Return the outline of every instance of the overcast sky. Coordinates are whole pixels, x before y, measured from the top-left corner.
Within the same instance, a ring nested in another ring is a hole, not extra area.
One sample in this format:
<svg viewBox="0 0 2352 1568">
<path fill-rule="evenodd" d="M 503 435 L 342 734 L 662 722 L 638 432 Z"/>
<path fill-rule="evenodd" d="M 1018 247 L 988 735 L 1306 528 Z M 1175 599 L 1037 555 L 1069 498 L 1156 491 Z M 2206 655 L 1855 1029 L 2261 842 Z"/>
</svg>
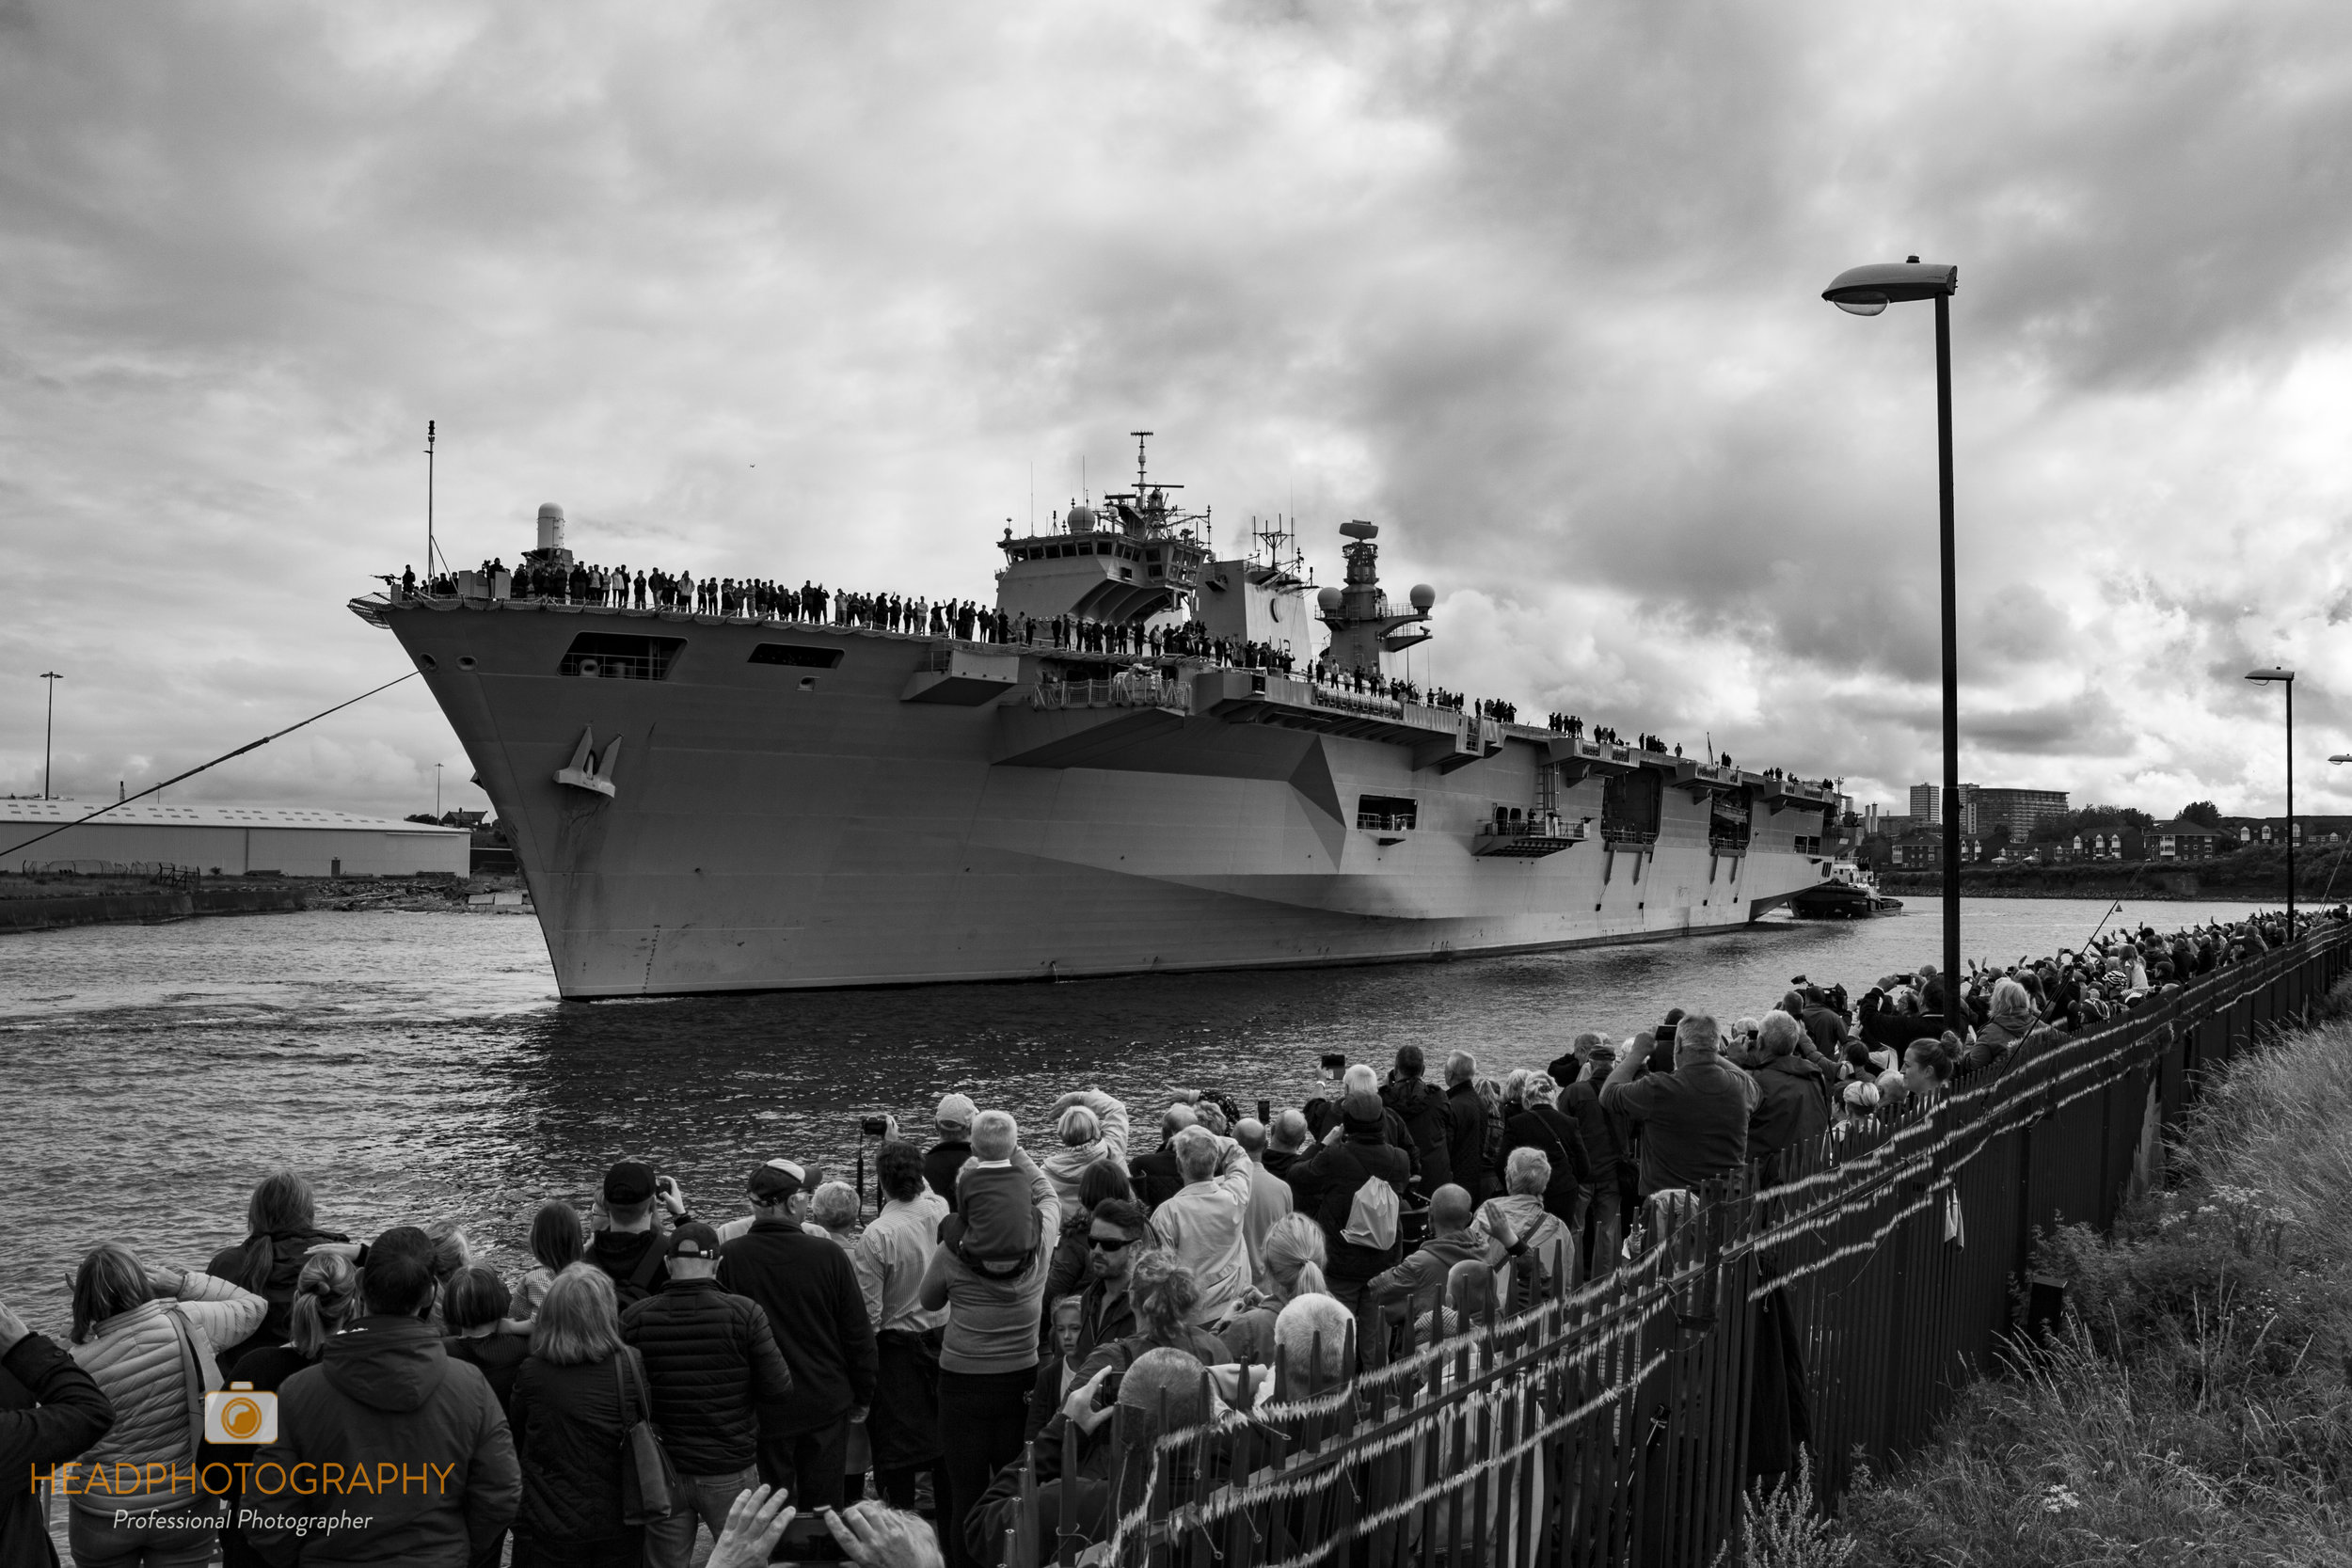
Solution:
<svg viewBox="0 0 2352 1568">
<path fill-rule="evenodd" d="M 1818 298 L 1839 269 L 1914 252 L 1953 263 L 1964 777 L 2167 812 L 2203 796 L 2234 812 L 2280 809 L 2280 699 L 2237 678 L 2256 662 L 2296 667 L 2303 809 L 2352 811 L 2326 755 L 2352 748 L 2347 436 L 2352 392 L 2352 7 L 2334 3 L 1733 4 L 0 4 L 0 791 L 40 789 L 43 670 L 57 670 L 57 791 L 109 800 L 391 677 L 405 661 L 343 603 L 422 554 L 425 420 L 440 421 L 438 530 L 452 559 L 515 558 L 541 500 L 560 500 L 591 560 L 985 599 L 1002 528 L 1131 466 L 1133 428 L 1232 540 L 1252 515 L 1295 511 L 1327 581 L 1346 517 L 1381 523 L 1386 582 L 1437 587 L 1435 676 L 1444 684 L 1847 782 L 1865 804 L 1940 774 L 1931 314 L 1922 304 L 1859 320 Z M 480 799 L 453 737 L 415 681 L 183 786 L 191 796 L 397 813 Z"/>
</svg>

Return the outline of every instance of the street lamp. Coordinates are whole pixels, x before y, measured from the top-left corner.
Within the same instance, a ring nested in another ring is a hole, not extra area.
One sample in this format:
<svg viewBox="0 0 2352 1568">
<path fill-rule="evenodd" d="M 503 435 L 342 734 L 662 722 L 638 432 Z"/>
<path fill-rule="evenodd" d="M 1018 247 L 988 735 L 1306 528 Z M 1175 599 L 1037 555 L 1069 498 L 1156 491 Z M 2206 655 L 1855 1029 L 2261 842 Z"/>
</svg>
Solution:
<svg viewBox="0 0 2352 1568">
<path fill-rule="evenodd" d="M 42 800 L 47 800 L 53 799 L 51 768 L 52 765 L 52 745 L 54 734 L 54 700 L 56 682 L 64 678 L 61 673 L 53 671 L 41 673 L 40 678 L 48 683 L 47 712 L 44 733 L 44 784 Z"/>
<path fill-rule="evenodd" d="M 2295 841 L 2296 837 L 2293 788 L 2293 762 L 2292 706 L 2294 673 L 2281 667 L 2267 667 L 2248 672 L 2244 679 L 2260 684 L 2283 683 L 2285 689 L 2287 908 L 2286 912 L 2288 941 L 2293 941 L 2296 933 Z"/>
<path fill-rule="evenodd" d="M 1850 269 L 1834 279 L 1821 296 L 1853 315 L 1875 316 L 1894 302 L 1931 299 L 1934 302 L 1939 457 L 1943 711 L 1945 768 L 1944 798 L 1944 958 L 1947 1026 L 1957 1026 L 1961 968 L 1959 741 L 1956 639 L 1956 591 L 1948 303 L 1957 287 L 1957 266 L 1922 262 L 1914 255 L 1902 263 L 1876 263 Z"/>
</svg>

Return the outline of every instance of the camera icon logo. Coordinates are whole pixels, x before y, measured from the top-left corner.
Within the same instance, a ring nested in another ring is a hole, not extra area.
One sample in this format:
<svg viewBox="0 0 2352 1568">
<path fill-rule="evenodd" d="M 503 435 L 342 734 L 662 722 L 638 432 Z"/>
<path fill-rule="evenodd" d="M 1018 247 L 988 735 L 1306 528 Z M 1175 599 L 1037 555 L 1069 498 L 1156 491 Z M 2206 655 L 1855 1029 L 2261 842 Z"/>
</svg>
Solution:
<svg viewBox="0 0 2352 1568">
<path fill-rule="evenodd" d="M 221 1444 L 259 1445 L 276 1442 L 278 1429 L 278 1395 L 270 1391 L 254 1391 L 249 1382 L 232 1382 L 226 1390 L 207 1392 L 204 1408 L 204 1433 L 206 1441 Z"/>
</svg>

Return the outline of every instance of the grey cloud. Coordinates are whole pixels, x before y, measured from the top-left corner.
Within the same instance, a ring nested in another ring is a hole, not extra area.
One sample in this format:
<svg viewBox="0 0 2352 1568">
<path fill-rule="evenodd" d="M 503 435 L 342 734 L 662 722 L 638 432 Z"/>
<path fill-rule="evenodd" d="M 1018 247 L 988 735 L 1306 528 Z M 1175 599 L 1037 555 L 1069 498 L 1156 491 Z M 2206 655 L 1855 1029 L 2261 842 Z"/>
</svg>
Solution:
<svg viewBox="0 0 2352 1568">
<path fill-rule="evenodd" d="M 2344 350 L 2345 20 L 2319 5 L 1912 17 L 1847 5 L 1662 7 L 1602 0 L 1574 7 L 1246 5 L 1129 12 L 764 8 L 651 14 L 621 6 L 141 13 L 58 4 L 0 8 L 0 521 L 21 593 L 0 643 L 10 668 L 72 661 L 75 768 L 99 780 L 149 756 L 157 768 L 372 683 L 390 655 L 340 603 L 418 548 L 418 425 L 443 420 L 442 536 L 459 559 L 514 550 L 539 499 L 562 499 L 599 556 L 938 592 L 985 593 L 994 520 L 1071 488 L 1080 451 L 1098 492 L 1138 425 L 1226 530 L 1297 499 L 1322 563 L 1342 516 L 1381 518 L 1393 577 L 1526 605 L 1568 583 L 1614 607 L 1608 691 L 1564 650 L 1470 638 L 1451 678 L 1532 705 L 1540 679 L 1579 708 L 1811 771 L 1898 778 L 1934 768 L 1933 461 L 1924 310 L 1857 324 L 1815 297 L 1838 266 L 1916 247 L 1959 260 L 1963 644 L 1974 747 L 2051 773 L 2166 763 L 2167 727 L 2130 721 L 2172 669 L 2233 658 L 2249 601 L 2312 636 L 2342 604 L 2343 583 L 2274 569 L 2253 498 L 2210 473 L 2242 462 L 2346 509 L 2249 403 L 2242 449 L 2153 450 L 2112 418 L 2136 402 L 2201 418 L 2233 387 L 2277 399 L 2285 366 Z M 385 807 L 412 795 L 449 741 L 432 710 L 401 696 L 319 753 L 321 774 Z M 23 787 L 38 690 L 0 688 L 0 775 Z M 2212 692 L 2191 702 L 2224 735 L 2264 736 L 2265 720 Z M 1703 678 L 1709 660 L 1754 670 L 1755 716 Z M 2120 532 L 2145 583 L 2106 592 Z M 2232 779 L 2227 745 L 2176 759 Z"/>
</svg>

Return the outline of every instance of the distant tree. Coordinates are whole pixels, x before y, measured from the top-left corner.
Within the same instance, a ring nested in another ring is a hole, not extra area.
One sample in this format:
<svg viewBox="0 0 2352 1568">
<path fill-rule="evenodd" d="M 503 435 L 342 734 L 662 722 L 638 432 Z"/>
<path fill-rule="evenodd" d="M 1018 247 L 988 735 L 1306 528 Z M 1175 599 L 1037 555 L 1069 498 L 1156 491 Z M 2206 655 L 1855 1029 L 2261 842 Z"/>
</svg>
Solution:
<svg viewBox="0 0 2352 1568">
<path fill-rule="evenodd" d="M 2182 820 L 2192 822 L 2210 828 L 2219 828 L 2223 822 L 2217 804 L 2209 800 L 2198 800 L 2183 807 L 2178 815 Z"/>
<path fill-rule="evenodd" d="M 405 819 L 411 822 L 428 825 L 440 825 L 440 819 L 430 814 L 409 814 Z"/>
</svg>

